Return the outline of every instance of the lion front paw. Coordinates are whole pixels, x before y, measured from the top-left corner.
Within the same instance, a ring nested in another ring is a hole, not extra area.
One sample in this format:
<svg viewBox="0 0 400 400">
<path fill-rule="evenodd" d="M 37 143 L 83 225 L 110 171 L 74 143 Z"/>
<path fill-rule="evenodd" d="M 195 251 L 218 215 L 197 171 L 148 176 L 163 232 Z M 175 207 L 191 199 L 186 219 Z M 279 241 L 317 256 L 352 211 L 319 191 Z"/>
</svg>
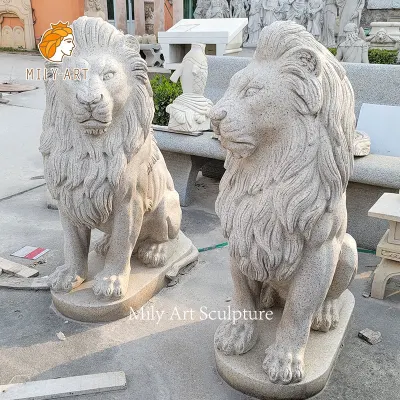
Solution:
<svg viewBox="0 0 400 400">
<path fill-rule="evenodd" d="M 314 330 L 319 331 L 327 332 L 332 329 L 336 328 L 339 322 L 339 301 L 336 299 L 325 299 L 325 300 L 319 309 L 314 315 L 314 317 L 311 328 Z"/>
<path fill-rule="evenodd" d="M 148 266 L 153 267 L 161 267 L 165 265 L 167 260 L 167 252 L 168 242 L 160 243 L 156 243 L 147 241 L 140 244 L 138 251 L 138 257 L 142 262 Z"/>
<path fill-rule="evenodd" d="M 231 320 L 227 321 L 223 321 L 218 327 L 214 337 L 214 342 L 218 350 L 222 351 L 226 355 L 236 355 L 243 354 L 251 350 L 257 341 L 258 333 L 256 327 L 256 321 L 248 320 Z"/>
<path fill-rule="evenodd" d="M 266 356 L 263 363 L 263 368 L 268 376 L 270 381 L 274 383 L 279 383 L 286 384 L 299 382 L 303 379 L 304 373 L 304 361 L 302 355 L 288 348 L 287 348 L 275 344 L 266 349 Z"/>
<path fill-rule="evenodd" d="M 97 274 L 94 279 L 93 290 L 94 294 L 98 297 L 113 298 L 121 298 L 125 296 L 128 290 L 129 281 L 130 275 L 128 271 L 121 274 L 113 274 L 106 271 L 108 270 L 104 270 Z"/>
<path fill-rule="evenodd" d="M 68 292 L 82 284 L 86 278 L 86 273 L 79 273 L 75 269 L 70 267 L 66 265 L 62 265 L 55 270 L 48 278 L 48 285 L 53 291 L 57 292 L 61 292 L 63 291 Z"/>
</svg>

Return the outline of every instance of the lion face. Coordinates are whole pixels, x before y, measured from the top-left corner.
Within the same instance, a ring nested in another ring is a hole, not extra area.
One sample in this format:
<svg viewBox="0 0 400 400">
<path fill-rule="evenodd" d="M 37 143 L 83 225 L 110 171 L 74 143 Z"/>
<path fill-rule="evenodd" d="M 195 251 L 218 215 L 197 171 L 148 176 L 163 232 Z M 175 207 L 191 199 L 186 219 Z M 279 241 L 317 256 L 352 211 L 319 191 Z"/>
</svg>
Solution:
<svg viewBox="0 0 400 400">
<path fill-rule="evenodd" d="M 130 95 L 132 85 L 128 83 L 128 75 L 122 63 L 112 55 L 102 53 L 101 55 L 86 57 L 72 57 L 65 63 L 65 67 L 72 71 L 78 69 L 82 71 L 87 68 L 87 73 L 81 73 L 78 79 L 74 79 L 58 80 L 60 86 L 57 91 L 64 94 L 60 97 L 63 104 L 80 127 L 87 133 L 97 135 L 106 132 L 107 128 L 124 108 Z"/>
<path fill-rule="evenodd" d="M 229 150 L 235 158 L 244 158 L 250 156 L 263 142 L 267 145 L 280 140 L 279 133 L 284 125 L 287 126 L 288 121 L 293 121 L 295 116 L 294 109 L 288 102 L 290 98 L 289 87 L 283 83 L 278 85 L 282 80 L 279 76 L 279 70 L 271 63 L 253 63 L 234 75 L 225 94 L 211 110 L 210 115 L 216 132 L 220 139 L 222 146 Z"/>
</svg>

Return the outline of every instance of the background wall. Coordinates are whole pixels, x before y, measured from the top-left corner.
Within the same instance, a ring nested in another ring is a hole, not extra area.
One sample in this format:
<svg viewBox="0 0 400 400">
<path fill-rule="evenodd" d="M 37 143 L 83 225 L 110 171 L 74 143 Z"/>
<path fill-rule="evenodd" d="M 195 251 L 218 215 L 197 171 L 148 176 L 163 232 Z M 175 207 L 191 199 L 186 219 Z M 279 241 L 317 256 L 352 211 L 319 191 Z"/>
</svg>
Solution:
<svg viewBox="0 0 400 400">
<path fill-rule="evenodd" d="M 37 42 L 45 31 L 50 28 L 50 23 L 56 23 L 60 21 L 72 23 L 77 18 L 84 15 L 84 0 L 32 0 L 32 8 L 34 11 L 34 15 L 36 18 L 36 22 L 34 26 L 35 37 Z"/>
</svg>

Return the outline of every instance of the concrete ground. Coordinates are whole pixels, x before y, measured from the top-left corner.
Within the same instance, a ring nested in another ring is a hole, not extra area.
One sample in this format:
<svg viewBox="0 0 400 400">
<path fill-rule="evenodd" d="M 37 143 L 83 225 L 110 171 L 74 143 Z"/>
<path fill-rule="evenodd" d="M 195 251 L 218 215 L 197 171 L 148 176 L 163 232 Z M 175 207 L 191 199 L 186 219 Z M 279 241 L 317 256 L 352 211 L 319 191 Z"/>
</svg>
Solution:
<svg viewBox="0 0 400 400">
<path fill-rule="evenodd" d="M 85 399 L 107 400 L 142 399 L 150 400 L 183 399 L 200 399 L 243 400 L 249 397 L 233 389 L 222 380 L 216 371 L 213 350 L 213 336 L 219 321 L 200 320 L 200 306 L 211 310 L 220 310 L 227 306 L 233 292 L 229 271 L 228 252 L 226 247 L 200 253 L 199 263 L 174 286 L 163 290 L 145 306 L 145 310 L 165 310 L 161 322 L 126 319 L 107 324 L 83 324 L 67 320 L 52 310 L 50 293 L 46 291 L 21 291 L 0 289 L 0 384 L 122 370 L 127 374 L 128 388 L 124 391 L 85 396 Z M 50 252 L 43 257 L 47 263 L 36 266 L 42 276 L 47 275 L 63 262 L 63 237 L 57 211 L 48 210 L 45 206 L 45 188 L 41 187 L 21 193 L 29 188 L 29 177 L 40 174 L 40 155 L 37 151 L 41 113 L 40 105 L 43 98 L 39 88 L 30 100 L 22 99 L 26 94 L 9 96 L 11 105 L 0 105 L 0 169 L 0 188 L 6 196 L 0 196 L 0 256 L 30 266 L 32 262 L 11 257 L 11 253 L 26 245 L 50 248 Z M 325 390 L 314 398 L 320 400 L 400 400 L 400 283 L 396 280 L 389 285 L 386 299 L 382 301 L 362 297 L 369 276 L 380 259 L 372 255 L 360 253 L 359 271 L 350 288 L 356 299 L 354 316 L 336 365 Z M 218 190 L 218 181 L 199 176 L 196 198 L 192 206 L 184 208 L 182 229 L 198 248 L 202 248 L 224 242 L 213 206 Z M 372 346 L 357 337 L 357 332 L 365 328 L 380 330 L 383 338 L 382 343 Z M 4 71 L 4 65 L 25 65 L 21 55 L 11 56 L 0 53 L 0 83 L 9 72 Z M 17 131 L 32 108 L 36 112 L 23 132 Z M 19 146 L 13 135 L 21 134 L 20 140 L 33 140 L 27 148 Z M 183 320 L 183 311 L 194 309 L 194 318 Z M 61 342 L 56 335 L 61 330 L 67 339 Z M 3 120 L 12 113 L 16 113 L 12 119 Z M 17 127 L 10 129 L 10 121 Z M 9 166 L 9 160 L 15 160 L 13 165 Z M 35 186 L 43 181 L 34 180 Z M 33 58 L 32 63 L 41 61 Z"/>
</svg>

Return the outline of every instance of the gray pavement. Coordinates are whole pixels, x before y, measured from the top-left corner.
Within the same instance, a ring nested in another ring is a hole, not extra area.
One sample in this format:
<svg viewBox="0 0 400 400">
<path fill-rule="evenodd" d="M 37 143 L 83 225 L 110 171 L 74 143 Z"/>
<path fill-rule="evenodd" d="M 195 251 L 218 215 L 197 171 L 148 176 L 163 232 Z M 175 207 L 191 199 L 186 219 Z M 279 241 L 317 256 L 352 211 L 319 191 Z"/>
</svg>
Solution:
<svg viewBox="0 0 400 400">
<path fill-rule="evenodd" d="M 156 400 L 206 399 L 237 400 L 251 399 L 227 385 L 219 376 L 216 370 L 213 352 L 213 335 L 219 321 L 199 320 L 200 306 L 218 310 L 226 307 L 232 291 L 227 247 L 200 253 L 199 263 L 174 286 L 163 290 L 145 306 L 145 310 L 165 310 L 166 314 L 159 324 L 154 321 L 138 321 L 126 319 L 108 324 L 82 324 L 67 320 L 52 310 L 49 292 L 0 289 L 0 384 L 122 370 L 126 372 L 128 383 L 127 390 L 81 397 L 90 400 L 131 399 Z M 37 103 L 29 100 L 26 106 L 0 106 L 0 169 L 0 189 L 15 196 L 0 201 L 0 256 L 28 265 L 32 262 L 11 257 L 11 253 L 26 245 L 45 247 L 52 250 L 43 257 L 48 262 L 37 266 L 42 276 L 47 275 L 63 262 L 63 236 L 57 211 L 48 210 L 45 205 L 45 187 L 18 194 L 23 189 L 29 188 L 29 177 L 39 174 L 40 162 L 37 146 L 40 129 L 38 113 Z M 360 254 L 359 272 L 350 288 L 356 299 L 354 316 L 338 360 L 327 386 L 315 399 L 324 400 L 400 400 L 400 284 L 397 280 L 390 284 L 387 293 L 389 297 L 382 301 L 362 297 L 369 275 L 380 260 L 371 254 Z M 218 182 L 199 176 L 194 205 L 183 209 L 183 231 L 200 248 L 224 242 L 217 217 L 214 211 L 214 204 L 218 189 Z M 372 347 L 357 337 L 357 332 L 365 328 L 382 331 L 383 341 Z M 196 310 L 194 320 L 181 320 L 173 313 L 175 306 L 180 313 L 190 309 Z M 0 53 L 0 77 L 4 76 L 2 65 L 6 55 Z M 61 331 L 66 335 L 66 341 L 60 341 L 55 334 Z M 25 129 L 18 131 L 9 128 L 10 122 Z M 28 137 L 32 140 L 23 148 L 20 142 Z M 29 115 L 31 124 L 22 122 Z M 18 55 L 16 65 L 23 65 Z M 41 184 L 41 180 L 34 180 L 34 185 Z M 14 140 L 14 135 L 19 134 L 19 140 Z M 9 162 L 15 162 L 11 169 Z"/>
<path fill-rule="evenodd" d="M 43 175 L 42 158 L 38 151 L 43 112 L 45 105 L 44 85 L 43 81 L 26 81 L 26 68 L 43 68 L 44 64 L 41 56 L 29 54 L 9 54 L 0 52 L 0 83 L 27 84 L 37 86 L 38 89 L 27 92 L 11 94 L 4 94 L 3 97 L 9 100 L 9 104 L 0 104 L 0 199 L 4 198 L 35 187 L 45 182 L 34 178 Z"/>
</svg>

